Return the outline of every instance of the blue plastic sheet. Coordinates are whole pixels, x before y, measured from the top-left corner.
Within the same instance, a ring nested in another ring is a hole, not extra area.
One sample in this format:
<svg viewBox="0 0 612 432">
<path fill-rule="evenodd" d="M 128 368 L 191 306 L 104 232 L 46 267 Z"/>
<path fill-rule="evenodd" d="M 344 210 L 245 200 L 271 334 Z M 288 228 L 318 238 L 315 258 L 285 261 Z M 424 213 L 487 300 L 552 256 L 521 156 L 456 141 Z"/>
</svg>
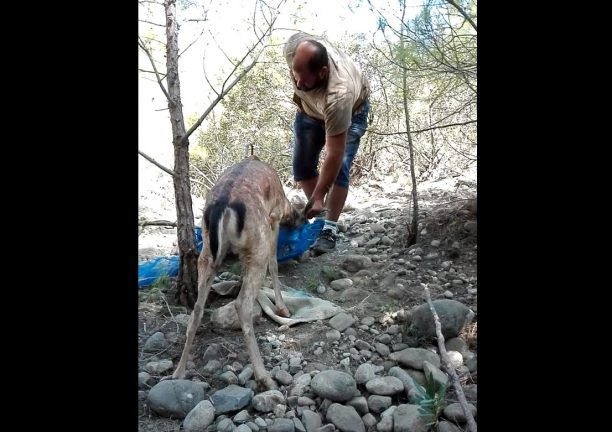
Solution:
<svg viewBox="0 0 612 432">
<path fill-rule="evenodd" d="M 277 245 L 277 261 L 281 262 L 298 257 L 307 250 L 316 241 L 324 224 L 324 219 L 316 219 L 311 223 L 305 223 L 300 227 L 295 229 L 291 229 L 280 227 Z M 178 275 L 180 260 L 179 256 L 175 255 L 158 257 L 139 264 L 139 280 L 138 284 L 139 288 L 149 286 L 162 276 L 174 277 Z M 194 233 L 199 254 L 203 246 L 202 232 L 200 227 L 196 227 Z"/>
</svg>

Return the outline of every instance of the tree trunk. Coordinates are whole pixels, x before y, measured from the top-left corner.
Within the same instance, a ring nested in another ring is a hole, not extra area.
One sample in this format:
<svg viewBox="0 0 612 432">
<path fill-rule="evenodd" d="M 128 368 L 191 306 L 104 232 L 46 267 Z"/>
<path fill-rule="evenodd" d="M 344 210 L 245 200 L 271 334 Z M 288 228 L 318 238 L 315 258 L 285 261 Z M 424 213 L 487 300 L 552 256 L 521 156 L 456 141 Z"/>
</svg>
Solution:
<svg viewBox="0 0 612 432">
<path fill-rule="evenodd" d="M 410 170 L 412 182 L 412 190 L 413 216 L 410 231 L 407 240 L 408 246 L 415 244 L 417 242 L 418 234 L 418 206 L 417 183 L 415 170 L 413 144 L 410 127 L 410 118 L 408 104 L 407 69 L 402 66 L 402 85 L 403 101 L 405 116 L 406 129 L 410 158 Z M 402 22 L 400 38 L 402 56 L 405 55 L 404 50 L 404 21 L 406 9 L 406 5 L 405 0 L 402 3 L 403 8 L 402 13 Z"/>
<path fill-rule="evenodd" d="M 173 136 L 174 156 L 175 163 L 173 180 L 177 215 L 177 233 L 179 253 L 181 263 L 177 283 L 177 299 L 182 305 L 192 308 L 197 298 L 197 261 L 198 255 L 194 232 L 194 223 L 189 176 L 189 141 L 185 139 L 186 131 L 183 117 L 178 70 L 178 30 L 176 18 L 176 0 L 165 0 L 164 4 L 166 16 L 166 33 L 167 39 L 166 52 L 167 79 L 169 99 L 168 104 Z"/>
</svg>

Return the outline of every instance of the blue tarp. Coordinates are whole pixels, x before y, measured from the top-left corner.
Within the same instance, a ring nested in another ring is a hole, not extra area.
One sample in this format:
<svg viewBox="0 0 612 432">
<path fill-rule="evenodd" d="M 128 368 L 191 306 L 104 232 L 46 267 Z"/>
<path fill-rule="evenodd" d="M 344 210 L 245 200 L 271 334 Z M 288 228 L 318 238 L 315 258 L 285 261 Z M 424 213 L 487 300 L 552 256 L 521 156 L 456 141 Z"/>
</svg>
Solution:
<svg viewBox="0 0 612 432">
<path fill-rule="evenodd" d="M 298 257 L 307 250 L 316 240 L 324 224 L 324 219 L 316 219 L 311 223 L 306 223 L 299 228 L 295 229 L 289 229 L 280 227 L 277 245 L 277 261 L 281 262 Z M 178 275 L 180 262 L 179 256 L 175 255 L 158 257 L 139 264 L 139 289 L 153 284 L 159 277 L 164 276 L 174 277 Z M 202 251 L 203 243 L 201 228 L 196 226 L 195 231 L 195 237 L 198 249 L 198 253 Z"/>
</svg>

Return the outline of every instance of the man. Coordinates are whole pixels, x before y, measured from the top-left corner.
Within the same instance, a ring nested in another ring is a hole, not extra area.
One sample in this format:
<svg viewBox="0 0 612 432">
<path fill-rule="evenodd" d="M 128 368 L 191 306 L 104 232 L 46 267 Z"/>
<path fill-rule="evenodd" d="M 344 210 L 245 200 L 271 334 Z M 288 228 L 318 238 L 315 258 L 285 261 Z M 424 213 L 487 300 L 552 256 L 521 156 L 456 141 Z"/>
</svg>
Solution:
<svg viewBox="0 0 612 432">
<path fill-rule="evenodd" d="M 348 194 L 350 168 L 366 128 L 369 108 L 369 83 L 355 63 L 325 40 L 299 31 L 288 39 L 284 49 L 284 55 L 289 67 L 294 89 L 294 100 L 298 108 L 294 124 L 295 142 L 293 156 L 293 175 L 312 205 L 307 215 L 311 219 L 327 209 L 325 224 L 312 250 L 320 254 L 335 249 L 337 237 L 337 223 Z M 319 173 L 317 169 L 320 152 L 325 144 L 327 153 Z"/>
</svg>

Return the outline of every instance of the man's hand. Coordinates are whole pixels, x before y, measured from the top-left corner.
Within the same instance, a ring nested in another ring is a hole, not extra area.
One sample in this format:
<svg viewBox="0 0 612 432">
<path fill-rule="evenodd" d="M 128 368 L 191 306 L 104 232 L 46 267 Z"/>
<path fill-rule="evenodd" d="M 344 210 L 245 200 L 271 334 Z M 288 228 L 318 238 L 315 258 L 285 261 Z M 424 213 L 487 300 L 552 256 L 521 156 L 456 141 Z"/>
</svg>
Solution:
<svg viewBox="0 0 612 432">
<path fill-rule="evenodd" d="M 307 203 L 303 211 L 304 216 L 308 219 L 319 216 L 323 216 L 327 209 L 323 207 L 323 198 L 319 198 L 311 197 Z"/>
<path fill-rule="evenodd" d="M 311 207 L 308 211 L 306 215 L 307 218 L 310 219 L 319 216 L 324 210 L 326 211 L 323 206 L 323 199 L 314 199 Z"/>
</svg>

